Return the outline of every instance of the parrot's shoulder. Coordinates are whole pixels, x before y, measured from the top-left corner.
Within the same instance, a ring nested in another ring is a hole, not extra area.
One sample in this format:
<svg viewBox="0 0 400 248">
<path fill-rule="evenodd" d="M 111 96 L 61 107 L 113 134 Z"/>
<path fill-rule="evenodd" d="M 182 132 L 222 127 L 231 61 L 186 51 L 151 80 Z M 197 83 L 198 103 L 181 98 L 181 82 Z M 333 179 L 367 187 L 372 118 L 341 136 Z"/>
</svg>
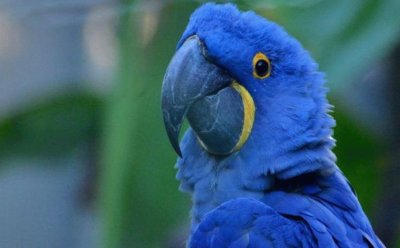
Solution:
<svg viewBox="0 0 400 248">
<path fill-rule="evenodd" d="M 214 247 L 313 247 L 315 244 L 311 236 L 304 236 L 304 227 L 300 224 L 283 217 L 272 208 L 260 201 L 250 198 L 237 198 L 224 203 L 215 209 L 206 214 L 203 220 L 194 231 L 189 243 L 189 247 L 193 248 Z"/>
<path fill-rule="evenodd" d="M 189 247 L 301 247 L 384 247 L 381 243 L 363 230 L 359 229 L 353 233 L 349 233 L 350 230 L 346 227 L 346 223 L 341 222 L 334 214 L 317 203 L 305 200 L 308 198 L 294 197 L 284 202 L 291 205 L 286 207 L 289 211 L 282 210 L 277 206 L 273 207 L 261 201 L 250 198 L 239 198 L 228 201 L 206 214 L 194 231 L 189 242 Z M 282 203 L 281 198 L 276 200 Z"/>
<path fill-rule="evenodd" d="M 306 223 L 317 238 L 320 243 L 332 239 L 336 242 L 339 247 L 352 247 L 356 246 L 367 247 L 384 247 L 373 231 L 368 219 L 364 213 L 358 201 L 353 189 L 341 172 L 337 169 L 329 175 L 325 175 L 318 172 L 311 173 L 277 183 L 277 188 L 265 195 L 262 201 L 276 210 L 280 214 L 289 218 L 300 220 Z"/>
<path fill-rule="evenodd" d="M 275 188 L 265 193 L 264 197 L 260 199 L 245 197 L 236 198 L 225 202 L 208 212 L 194 228 L 190 242 L 190 247 L 384 247 L 374 233 L 353 192 L 344 176 L 338 170 L 330 175 L 321 175 L 321 173 L 312 173 L 281 182 L 277 181 Z"/>
</svg>

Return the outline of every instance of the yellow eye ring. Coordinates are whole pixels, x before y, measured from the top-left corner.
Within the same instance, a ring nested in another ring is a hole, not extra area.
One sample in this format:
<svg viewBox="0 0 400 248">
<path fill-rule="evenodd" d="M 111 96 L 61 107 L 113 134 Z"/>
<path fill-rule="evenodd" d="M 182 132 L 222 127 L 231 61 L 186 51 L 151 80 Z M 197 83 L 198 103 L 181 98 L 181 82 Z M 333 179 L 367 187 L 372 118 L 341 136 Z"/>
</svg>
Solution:
<svg viewBox="0 0 400 248">
<path fill-rule="evenodd" d="M 260 52 L 253 57 L 253 63 L 252 61 L 253 67 L 253 76 L 256 78 L 260 79 L 264 79 L 270 76 L 271 72 L 271 63 L 267 56 L 264 54 Z"/>
</svg>

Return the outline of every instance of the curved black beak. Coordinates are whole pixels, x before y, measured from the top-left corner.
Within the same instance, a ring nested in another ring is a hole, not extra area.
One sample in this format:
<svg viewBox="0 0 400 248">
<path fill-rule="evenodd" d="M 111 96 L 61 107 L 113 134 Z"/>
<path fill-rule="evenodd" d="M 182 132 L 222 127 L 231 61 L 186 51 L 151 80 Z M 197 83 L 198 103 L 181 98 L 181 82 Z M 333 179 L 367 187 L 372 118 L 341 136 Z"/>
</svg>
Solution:
<svg viewBox="0 0 400 248">
<path fill-rule="evenodd" d="M 181 150 L 179 146 L 179 133 L 185 116 L 187 116 L 190 125 L 196 133 L 202 146 L 211 153 L 220 154 L 228 154 L 233 151 L 246 140 L 250 131 L 254 118 L 254 111 L 250 115 L 245 113 L 249 108 L 245 106 L 249 98 L 249 94 L 244 88 L 236 83 L 232 88 L 232 78 L 225 72 L 217 66 L 207 60 L 205 47 L 197 36 L 192 36 L 184 42 L 172 59 L 167 69 L 164 79 L 162 89 L 162 109 L 164 122 L 168 136 L 173 147 L 179 156 L 182 156 Z M 254 104 L 250 96 L 251 104 L 254 110 Z M 251 124 L 246 127 L 246 122 Z"/>
<path fill-rule="evenodd" d="M 180 157 L 182 155 L 179 145 L 179 134 L 184 117 L 192 103 L 225 87 L 230 84 L 230 77 L 215 65 L 207 61 L 204 55 L 205 48 L 197 36 L 192 36 L 180 47 L 172 59 L 167 69 L 164 79 L 162 89 L 162 109 L 164 121 L 168 136 L 173 147 Z"/>
</svg>

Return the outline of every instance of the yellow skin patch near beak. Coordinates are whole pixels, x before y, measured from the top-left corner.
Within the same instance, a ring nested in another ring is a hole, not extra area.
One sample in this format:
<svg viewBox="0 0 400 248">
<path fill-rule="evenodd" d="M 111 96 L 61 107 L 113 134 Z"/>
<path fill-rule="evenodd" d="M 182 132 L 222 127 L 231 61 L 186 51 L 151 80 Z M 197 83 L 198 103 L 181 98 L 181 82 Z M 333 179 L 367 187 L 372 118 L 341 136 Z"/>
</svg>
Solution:
<svg viewBox="0 0 400 248">
<path fill-rule="evenodd" d="M 244 87 L 235 81 L 233 81 L 231 85 L 240 95 L 242 99 L 244 112 L 244 121 L 242 131 L 239 139 L 237 143 L 233 149 L 232 152 L 236 152 L 237 151 L 244 145 L 248 138 L 251 132 L 253 126 L 255 115 L 255 105 L 252 97 L 245 87 Z"/>
</svg>

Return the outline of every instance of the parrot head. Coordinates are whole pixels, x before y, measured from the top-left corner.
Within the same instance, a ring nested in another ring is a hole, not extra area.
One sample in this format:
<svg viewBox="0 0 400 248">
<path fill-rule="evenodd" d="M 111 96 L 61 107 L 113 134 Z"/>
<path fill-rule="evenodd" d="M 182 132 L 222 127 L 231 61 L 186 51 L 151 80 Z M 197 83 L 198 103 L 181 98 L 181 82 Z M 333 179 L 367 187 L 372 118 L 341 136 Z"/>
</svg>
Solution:
<svg viewBox="0 0 400 248">
<path fill-rule="evenodd" d="M 326 113 L 330 110 L 326 98 L 326 90 L 323 86 L 324 78 L 317 65 L 300 43 L 286 33 L 280 26 L 261 17 L 252 12 L 240 12 L 233 4 L 205 4 L 194 12 L 177 46 L 177 50 L 168 67 L 164 78 L 162 90 L 162 109 L 166 130 L 172 145 L 180 157 L 190 156 L 194 147 L 198 148 L 203 156 L 213 159 L 225 160 L 233 157 L 252 158 L 252 163 L 262 163 L 264 170 L 268 164 L 268 171 L 293 171 L 286 175 L 298 173 L 291 170 L 300 158 L 311 164 L 315 159 L 321 167 L 321 159 L 328 157 L 334 161 L 334 156 L 329 149 L 335 144 L 331 137 L 334 120 Z M 182 149 L 179 143 L 179 135 L 182 123 L 186 117 L 196 138 L 191 140 Z M 306 170 L 312 170 L 314 166 L 310 165 Z"/>
</svg>

